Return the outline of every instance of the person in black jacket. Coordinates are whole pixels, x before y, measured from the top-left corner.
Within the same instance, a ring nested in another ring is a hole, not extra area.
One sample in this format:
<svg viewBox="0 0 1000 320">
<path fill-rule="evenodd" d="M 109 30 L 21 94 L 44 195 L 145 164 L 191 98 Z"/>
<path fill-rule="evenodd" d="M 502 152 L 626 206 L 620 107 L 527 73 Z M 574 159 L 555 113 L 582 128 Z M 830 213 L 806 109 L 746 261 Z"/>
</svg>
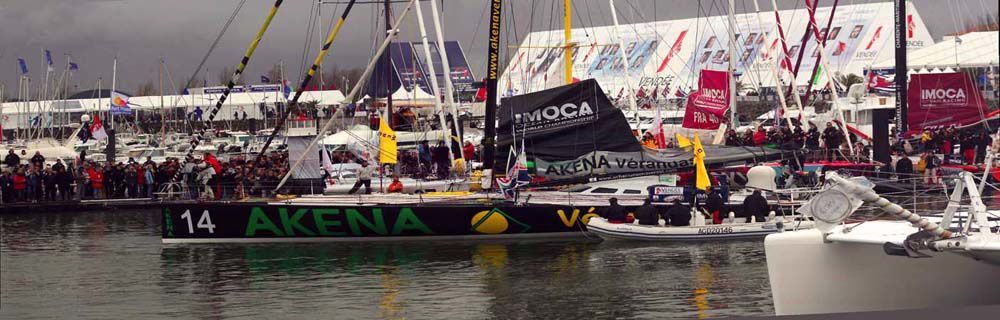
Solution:
<svg viewBox="0 0 1000 320">
<path fill-rule="evenodd" d="M 40 170 L 44 167 L 45 158 L 41 155 L 39 151 L 36 151 L 36 152 L 32 157 L 30 160 L 33 166 L 34 166 Z"/>
<path fill-rule="evenodd" d="M 665 214 L 670 226 L 689 226 L 691 218 L 690 208 L 682 204 L 679 199 L 674 199 L 670 207 Z"/>
<path fill-rule="evenodd" d="M 14 149 L 10 149 L 7 156 L 5 158 L 3 163 L 7 165 L 8 169 L 12 171 L 15 170 L 20 163 L 20 157 L 15 153 Z"/>
<path fill-rule="evenodd" d="M 612 197 L 608 200 L 610 205 L 604 209 L 604 217 L 611 223 L 625 223 L 627 218 L 627 213 L 625 208 L 621 206 L 617 203 L 617 198 Z"/>
<path fill-rule="evenodd" d="M 650 199 L 646 198 L 642 205 L 636 209 L 636 217 L 641 225 L 659 226 L 659 215 L 655 207 L 651 203 Z"/>
<path fill-rule="evenodd" d="M 896 162 L 894 169 L 895 173 L 899 175 L 899 178 L 909 178 L 913 173 L 913 164 L 911 160 L 907 157 L 905 153 L 899 154 L 900 158 Z"/>
<path fill-rule="evenodd" d="M 760 190 L 754 190 L 752 194 L 743 201 L 743 213 L 748 219 L 748 223 L 750 217 L 755 217 L 757 222 L 763 222 L 769 210 L 769 206 L 767 200 L 762 195 Z"/>
<path fill-rule="evenodd" d="M 710 188 L 706 201 L 705 207 L 711 215 L 713 220 L 713 224 L 721 224 L 723 219 L 722 216 L 722 211 L 724 208 L 724 201 L 719 193 L 714 188 Z"/>
</svg>

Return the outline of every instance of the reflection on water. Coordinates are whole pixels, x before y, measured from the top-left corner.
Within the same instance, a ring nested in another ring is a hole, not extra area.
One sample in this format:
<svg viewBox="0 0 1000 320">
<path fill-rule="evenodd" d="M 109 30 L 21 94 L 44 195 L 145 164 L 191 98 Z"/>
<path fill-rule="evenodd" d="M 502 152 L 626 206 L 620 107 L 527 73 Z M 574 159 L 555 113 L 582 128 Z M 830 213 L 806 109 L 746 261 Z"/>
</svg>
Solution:
<svg viewBox="0 0 1000 320">
<path fill-rule="evenodd" d="M 148 211 L 117 211 L 90 213 L 46 213 L 0 216 L 0 289 L 0 318 L 136 318 L 142 316 L 193 318 L 227 318 L 234 317 L 279 318 L 320 315 L 336 318 L 370 318 L 391 319 L 414 318 L 479 319 L 488 318 L 683 318 L 773 314 L 762 245 L 758 242 L 718 242 L 705 244 L 655 245 L 584 241 L 485 243 L 349 244 L 161 245 L 158 214 Z"/>
</svg>

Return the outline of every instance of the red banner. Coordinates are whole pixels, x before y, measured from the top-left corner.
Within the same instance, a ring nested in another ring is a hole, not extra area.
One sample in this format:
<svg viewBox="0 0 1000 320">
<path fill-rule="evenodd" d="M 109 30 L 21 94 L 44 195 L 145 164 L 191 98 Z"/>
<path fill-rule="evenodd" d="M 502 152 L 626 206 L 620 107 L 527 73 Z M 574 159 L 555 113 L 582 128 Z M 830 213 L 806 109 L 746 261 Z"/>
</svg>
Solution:
<svg viewBox="0 0 1000 320">
<path fill-rule="evenodd" d="M 706 108 L 698 106 L 696 101 L 699 100 L 700 92 L 694 92 L 689 97 L 685 109 L 685 115 L 683 119 L 682 126 L 684 128 L 693 129 L 714 130 L 718 129 L 724 119 Z"/>
<path fill-rule="evenodd" d="M 696 105 L 702 109 L 700 111 L 714 114 L 719 117 L 724 117 L 730 105 L 730 96 L 728 72 L 722 71 L 706 70 L 702 69 L 700 73 L 698 94 L 690 96 L 689 100 L 694 100 Z"/>
<path fill-rule="evenodd" d="M 930 128 L 970 125 L 983 120 L 988 111 L 988 107 L 981 93 L 970 76 L 965 73 L 939 73 L 935 74 L 914 74 L 910 76 L 908 96 L 908 121 L 909 129 L 908 134 L 915 134 Z"/>
<path fill-rule="evenodd" d="M 685 116 L 682 123 L 683 128 L 696 129 L 702 129 L 715 130 L 720 126 L 730 105 L 730 97 L 728 72 L 722 71 L 707 70 L 703 69 L 700 74 L 698 91 L 691 94 L 688 98 L 685 110 Z"/>
</svg>

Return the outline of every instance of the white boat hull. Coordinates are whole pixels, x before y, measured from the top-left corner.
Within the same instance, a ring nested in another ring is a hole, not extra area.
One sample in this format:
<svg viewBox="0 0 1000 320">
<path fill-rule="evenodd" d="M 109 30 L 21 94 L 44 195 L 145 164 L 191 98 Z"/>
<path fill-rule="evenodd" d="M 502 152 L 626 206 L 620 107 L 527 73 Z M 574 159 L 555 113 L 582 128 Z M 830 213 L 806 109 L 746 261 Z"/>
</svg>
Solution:
<svg viewBox="0 0 1000 320">
<path fill-rule="evenodd" d="M 805 230 L 770 235 L 765 238 L 766 257 L 776 315 L 831 313 L 927 308 L 937 306 L 954 306 L 996 304 L 1000 303 L 1000 267 L 983 260 L 976 260 L 960 253 L 928 251 L 932 258 L 914 258 L 886 255 L 879 241 L 826 241 L 819 230 Z M 871 232 L 872 239 L 904 236 L 917 231 L 907 223 L 898 221 L 870 221 L 856 227 L 848 234 L 863 239 Z"/>
<path fill-rule="evenodd" d="M 703 241 L 733 239 L 762 238 L 770 234 L 788 230 L 792 230 L 804 228 L 812 228 L 813 223 L 809 221 L 801 221 L 801 223 L 791 220 L 782 220 L 780 229 L 775 221 L 770 222 L 742 223 L 678 227 L 670 226 L 649 226 L 630 223 L 610 223 L 605 218 L 595 218 L 589 220 L 587 227 L 589 231 L 606 240 L 668 241 Z"/>
</svg>

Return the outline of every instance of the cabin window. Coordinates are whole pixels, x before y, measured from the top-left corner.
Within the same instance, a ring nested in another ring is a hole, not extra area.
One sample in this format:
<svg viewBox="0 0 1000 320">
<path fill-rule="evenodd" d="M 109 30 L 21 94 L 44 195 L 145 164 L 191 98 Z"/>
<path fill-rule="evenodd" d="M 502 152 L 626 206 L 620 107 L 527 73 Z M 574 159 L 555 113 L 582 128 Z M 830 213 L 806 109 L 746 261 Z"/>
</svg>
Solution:
<svg viewBox="0 0 1000 320">
<path fill-rule="evenodd" d="M 617 189 L 600 187 L 597 187 L 590 191 L 590 193 L 601 194 L 612 194 L 616 193 Z"/>
<path fill-rule="evenodd" d="M 643 193 L 639 190 L 629 189 L 625 189 L 623 193 L 626 194 L 640 194 Z"/>
</svg>

